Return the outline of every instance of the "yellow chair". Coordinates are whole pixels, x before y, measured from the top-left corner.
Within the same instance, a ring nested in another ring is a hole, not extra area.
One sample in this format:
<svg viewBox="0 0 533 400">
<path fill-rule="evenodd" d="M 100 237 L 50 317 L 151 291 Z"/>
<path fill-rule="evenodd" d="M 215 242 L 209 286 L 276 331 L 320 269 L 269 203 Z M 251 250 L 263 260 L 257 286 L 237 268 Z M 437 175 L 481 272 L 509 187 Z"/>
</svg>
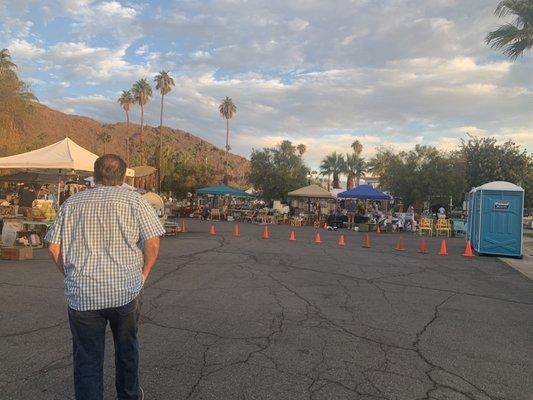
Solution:
<svg viewBox="0 0 533 400">
<path fill-rule="evenodd" d="M 433 230 L 434 228 L 432 219 L 424 218 L 422 218 L 420 222 L 419 229 L 419 234 L 422 235 L 426 230 L 429 236 L 433 236 Z"/>
<path fill-rule="evenodd" d="M 445 233 L 447 237 L 451 237 L 451 233 L 452 229 L 450 220 L 449 219 L 439 218 L 437 221 L 435 229 L 436 233 L 436 236 L 439 236 L 441 232 Z"/>
</svg>

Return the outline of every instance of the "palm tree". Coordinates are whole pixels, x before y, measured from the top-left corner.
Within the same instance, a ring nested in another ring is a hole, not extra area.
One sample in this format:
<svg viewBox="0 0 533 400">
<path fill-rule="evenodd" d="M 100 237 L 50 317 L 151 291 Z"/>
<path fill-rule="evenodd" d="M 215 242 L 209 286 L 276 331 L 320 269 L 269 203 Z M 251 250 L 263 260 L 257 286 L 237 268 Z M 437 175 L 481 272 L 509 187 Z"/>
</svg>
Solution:
<svg viewBox="0 0 533 400">
<path fill-rule="evenodd" d="M 300 144 L 296 147 L 300 156 L 304 156 L 302 155 L 306 152 L 306 148 L 307 149 L 305 144 Z"/>
<path fill-rule="evenodd" d="M 363 147 L 363 145 L 357 140 L 355 140 L 351 145 L 351 147 L 353 150 L 356 156 L 358 156 L 362 153 Z"/>
<path fill-rule="evenodd" d="M 329 177 L 332 176 L 333 178 L 333 188 L 340 188 L 340 183 L 339 176 L 345 169 L 345 161 L 343 155 L 336 152 L 334 152 L 331 154 L 326 156 L 322 161 L 320 166 L 321 174 L 328 176 L 328 191 L 329 189 Z"/>
<path fill-rule="evenodd" d="M 359 185 L 361 178 L 365 176 L 365 173 L 367 169 L 366 163 L 363 158 L 360 157 L 355 154 L 347 154 L 345 164 L 345 172 L 347 175 L 347 189 L 350 189 L 354 187 Z"/>
<path fill-rule="evenodd" d="M 144 164 L 145 159 L 144 154 L 143 129 L 144 131 L 144 108 L 150 99 L 152 95 L 152 89 L 150 85 L 145 78 L 143 78 L 134 84 L 131 90 L 134 97 L 136 103 L 138 103 L 141 109 L 141 121 L 140 132 L 139 136 L 140 154 L 141 164 Z"/>
<path fill-rule="evenodd" d="M 228 163 L 228 153 L 230 148 L 229 145 L 229 120 L 237 113 L 237 109 L 232 100 L 232 99 L 226 96 L 224 100 L 221 103 L 219 107 L 219 111 L 222 117 L 226 119 L 226 144 L 225 148 L 226 152 L 225 157 L 225 169 L 224 184 L 228 184 L 228 177 L 227 173 Z"/>
<path fill-rule="evenodd" d="M 121 95 L 118 100 L 119 103 L 124 111 L 126 115 L 126 152 L 128 155 L 128 164 L 129 162 L 129 148 L 128 143 L 130 136 L 130 122 L 129 113 L 131 106 L 135 103 L 135 99 L 130 91 L 123 90 Z"/>
<path fill-rule="evenodd" d="M 160 129 L 159 158 L 159 189 L 161 192 L 161 184 L 163 176 L 162 171 L 162 163 L 163 141 L 163 114 L 164 96 L 170 92 L 173 86 L 175 86 L 174 81 L 167 71 L 162 70 L 155 76 L 154 80 L 156 84 L 156 89 L 160 91 L 161 96 L 160 113 Z"/>
<path fill-rule="evenodd" d="M 533 0 L 502 0 L 498 5 L 495 11 L 495 15 L 501 18 L 510 15 L 516 17 L 514 23 L 508 23 L 500 26 L 494 31 L 488 33 L 485 39 L 485 43 L 496 49 L 502 49 L 504 54 L 514 60 L 528 50 L 533 46 Z"/>
<path fill-rule="evenodd" d="M 4 49 L 0 50 L 0 76 L 7 72 L 8 71 L 12 71 L 16 69 L 17 65 L 11 61 L 11 56 L 8 49 L 4 48 Z"/>
<path fill-rule="evenodd" d="M 104 144 L 103 145 L 104 151 L 103 149 L 103 154 L 106 154 L 107 152 L 107 142 L 108 144 L 111 140 L 111 134 L 105 131 L 103 131 L 97 135 L 97 140 Z"/>
<path fill-rule="evenodd" d="M 328 192 L 331 188 L 330 187 L 330 180 L 332 172 L 332 167 L 329 159 L 327 157 L 322 160 L 322 161 L 319 167 L 320 173 L 323 176 L 327 176 L 327 188 Z"/>
</svg>

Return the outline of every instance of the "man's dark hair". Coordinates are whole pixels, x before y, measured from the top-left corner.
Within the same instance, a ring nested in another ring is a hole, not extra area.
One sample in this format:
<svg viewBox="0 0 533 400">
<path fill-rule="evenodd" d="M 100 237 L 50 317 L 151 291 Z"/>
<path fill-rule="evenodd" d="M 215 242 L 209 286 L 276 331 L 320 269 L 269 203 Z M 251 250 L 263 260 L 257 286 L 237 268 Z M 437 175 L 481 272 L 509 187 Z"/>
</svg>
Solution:
<svg viewBox="0 0 533 400">
<path fill-rule="evenodd" d="M 123 183 L 127 167 L 125 161 L 119 156 L 115 154 L 105 154 L 97 159 L 94 164 L 94 179 L 95 183 L 104 185 L 105 186 L 117 186 Z"/>
</svg>

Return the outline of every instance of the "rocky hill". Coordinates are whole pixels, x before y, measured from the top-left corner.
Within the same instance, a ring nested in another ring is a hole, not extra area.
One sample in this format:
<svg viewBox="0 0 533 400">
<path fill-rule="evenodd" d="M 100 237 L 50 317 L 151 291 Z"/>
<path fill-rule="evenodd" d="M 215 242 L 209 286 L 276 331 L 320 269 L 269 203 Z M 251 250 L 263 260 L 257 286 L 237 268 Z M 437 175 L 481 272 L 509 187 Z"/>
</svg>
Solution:
<svg viewBox="0 0 533 400">
<path fill-rule="evenodd" d="M 68 136 L 81 146 L 97 154 L 102 154 L 104 145 L 96 139 L 99 133 L 106 131 L 111 135 L 111 142 L 106 144 L 107 150 L 122 155 L 126 160 L 127 150 L 126 144 L 127 134 L 126 123 L 103 124 L 91 118 L 63 113 L 40 104 L 35 104 L 33 115 L 25 120 L 23 126 L 23 133 L 17 137 L 3 139 L 9 141 L 16 141 L 20 143 L 2 143 L 0 147 L 4 156 L 48 145 L 58 141 Z M 171 146 L 176 151 L 184 151 L 195 161 L 199 163 L 207 163 L 212 166 L 215 172 L 212 183 L 220 183 L 223 175 L 223 169 L 224 151 L 214 146 L 208 142 L 190 133 L 181 130 L 164 127 L 163 132 L 171 138 Z M 248 159 L 230 153 L 229 160 L 232 171 L 231 185 L 246 187 L 245 177 L 249 169 L 250 164 Z M 159 128 L 146 126 L 144 130 L 144 142 L 148 143 L 159 138 Z M 130 123 L 131 138 L 134 142 L 138 141 L 139 124 Z"/>
</svg>

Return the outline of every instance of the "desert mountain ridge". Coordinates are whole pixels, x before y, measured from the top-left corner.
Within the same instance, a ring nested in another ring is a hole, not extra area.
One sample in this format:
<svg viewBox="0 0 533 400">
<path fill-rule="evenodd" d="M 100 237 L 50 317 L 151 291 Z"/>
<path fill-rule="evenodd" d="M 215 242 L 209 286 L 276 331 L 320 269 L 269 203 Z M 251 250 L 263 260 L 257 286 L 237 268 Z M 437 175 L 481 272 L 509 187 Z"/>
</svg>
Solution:
<svg viewBox="0 0 533 400">
<path fill-rule="evenodd" d="M 97 154 L 103 154 L 104 144 L 98 140 L 98 135 L 103 132 L 110 133 L 111 141 L 106 144 L 107 151 L 118 154 L 127 159 L 127 122 L 103 123 L 89 117 L 69 114 L 50 108 L 42 104 L 37 103 L 33 105 L 34 111 L 30 117 L 26 118 L 22 126 L 22 133 L 16 137 L 3 139 L 8 141 L 1 145 L 1 156 L 10 155 L 52 144 L 63 139 L 67 136 L 86 149 Z M 170 139 L 170 145 L 173 151 L 186 153 L 196 163 L 205 163 L 211 166 L 215 172 L 212 180 L 213 184 L 222 182 L 224 167 L 224 151 L 199 137 L 179 129 L 174 129 L 164 126 L 163 134 Z M 246 158 L 230 153 L 228 157 L 231 168 L 231 178 L 230 185 L 246 187 L 246 176 L 250 167 L 250 162 Z M 159 138 L 159 127 L 145 126 L 144 133 L 144 140 L 145 146 Z M 140 126 L 138 123 L 130 122 L 130 136 L 133 143 L 138 143 Z M 11 140 L 22 141 L 21 146 L 9 145 Z"/>
</svg>

